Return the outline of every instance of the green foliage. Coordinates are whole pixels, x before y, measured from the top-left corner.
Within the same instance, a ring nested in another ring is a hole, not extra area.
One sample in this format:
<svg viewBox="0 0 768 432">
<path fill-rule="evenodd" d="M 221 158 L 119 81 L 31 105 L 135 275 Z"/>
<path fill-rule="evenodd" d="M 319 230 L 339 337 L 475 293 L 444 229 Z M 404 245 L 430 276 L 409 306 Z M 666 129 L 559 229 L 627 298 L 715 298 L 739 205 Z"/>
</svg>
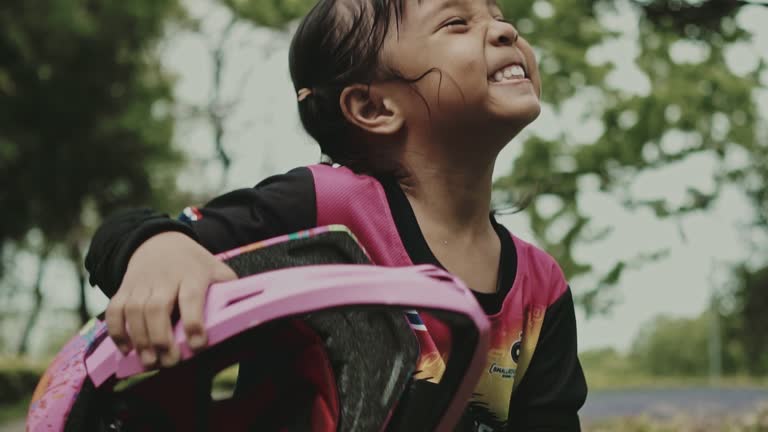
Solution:
<svg viewBox="0 0 768 432">
<path fill-rule="evenodd" d="M 734 295 L 735 303 L 733 312 L 729 315 L 727 323 L 730 336 L 738 341 L 743 348 L 745 365 L 748 372 L 754 375 L 763 375 L 768 374 L 768 334 L 766 330 L 768 326 L 768 278 L 768 266 L 753 272 L 743 266 L 736 271 L 739 283 Z"/>
<path fill-rule="evenodd" d="M 628 93 L 607 84 L 606 75 L 614 66 L 587 61 L 591 51 L 614 39 L 615 35 L 607 29 L 598 12 L 612 10 L 621 1 L 605 0 L 553 0 L 542 2 L 509 0 L 500 2 L 522 33 L 540 52 L 544 99 L 556 112 L 579 91 L 592 90 L 599 96 L 582 110 L 584 119 L 599 119 L 601 134 L 592 143 L 578 143 L 566 135 L 549 140 L 534 136 L 522 143 L 522 152 L 506 176 L 498 180 L 496 187 L 513 202 L 515 197 L 534 191 L 541 195 L 556 196 L 562 203 L 561 209 L 552 216 L 543 216 L 535 205 L 528 208 L 533 232 L 540 244 L 554 255 L 570 278 L 592 272 L 592 265 L 574 257 L 574 250 L 579 244 L 600 241 L 590 233 L 596 230 L 587 214 L 577 205 L 581 191 L 576 187 L 580 180 L 589 177 L 597 179 L 602 191 L 613 193 L 627 209 L 650 208 L 659 218 L 670 217 L 708 209 L 725 185 L 738 187 L 755 203 L 755 224 L 768 230 L 768 147 L 758 139 L 759 114 L 751 92 L 760 86 L 759 77 L 765 65 L 741 77 L 728 68 L 724 53 L 732 43 L 749 40 L 751 35 L 737 27 L 733 18 L 745 2 L 710 0 L 693 2 L 658 0 L 633 2 L 634 9 L 640 18 L 638 43 L 640 51 L 634 62 L 650 81 L 651 89 L 647 94 Z M 680 203 L 671 203 L 661 198 L 639 200 L 629 195 L 627 187 L 640 172 L 668 166 L 696 154 L 707 154 L 721 162 L 732 153 L 745 153 L 750 156 L 748 166 L 731 167 L 721 164 L 715 179 L 715 191 L 703 191 L 689 186 L 687 199 Z M 611 303 L 603 298 L 609 288 L 620 281 L 623 270 L 638 262 L 616 262 L 595 288 L 583 290 L 580 299 L 589 314 L 602 311 Z M 691 63 L 675 58 L 675 48 L 682 44 L 705 52 L 702 61 Z M 549 228 L 556 224 L 569 226 L 559 238 L 552 238 Z M 666 141 L 676 141 L 672 145 L 661 145 Z"/>
<path fill-rule="evenodd" d="M 540 70 L 544 79 L 544 100 L 557 105 L 573 95 L 585 85 L 595 85 L 601 82 L 608 71 L 607 67 L 593 65 L 587 62 L 586 49 L 601 42 L 613 34 L 602 26 L 596 18 L 593 0 L 553 0 L 545 2 L 530 0 L 502 0 L 498 2 L 507 18 L 511 20 L 522 34 L 540 53 Z"/>
<path fill-rule="evenodd" d="M 637 389 L 685 388 L 713 386 L 713 379 L 707 374 L 693 374 L 686 371 L 685 374 L 653 374 L 638 361 L 632 353 L 626 354 L 618 352 L 611 348 L 602 348 L 581 352 L 579 356 L 590 391 L 624 390 Z M 716 385 L 723 388 L 768 388 L 768 376 L 752 376 L 739 372 L 744 367 L 740 364 L 735 367 L 730 366 L 727 374 L 722 376 L 717 380 Z M 729 341 L 725 351 L 738 352 L 738 341 Z M 702 353 L 705 358 L 707 353 Z"/>
<path fill-rule="evenodd" d="M 20 359 L 4 359 L 0 358 L 0 406 L 13 404 L 19 400 L 28 399 L 31 395 L 44 371 L 44 366 L 39 363 L 24 361 Z"/>
<path fill-rule="evenodd" d="M 709 344 L 711 333 L 711 313 L 705 313 L 696 318 L 670 318 L 661 316 L 646 325 L 634 341 L 631 351 L 630 358 L 639 371 L 656 376 L 706 376 L 709 372 Z M 722 365 L 724 374 L 736 374 L 745 371 L 744 352 L 739 341 L 722 334 Z"/>
<path fill-rule="evenodd" d="M 585 353 L 581 356 L 585 369 L 596 371 L 603 375 L 619 376 L 623 373 L 632 374 L 645 374 L 657 377 L 692 377 L 709 375 L 709 351 L 712 333 L 712 312 L 706 312 L 695 318 L 671 318 L 660 316 L 645 325 L 634 341 L 628 359 L 611 350 L 600 350 Z M 727 376 L 741 375 L 764 378 L 768 375 L 768 338 L 765 333 L 768 323 L 768 318 L 765 313 L 768 308 L 768 268 L 752 272 L 742 267 L 737 276 L 741 283 L 736 291 L 735 303 L 728 311 L 720 313 L 718 320 L 720 329 L 722 372 Z"/>
<path fill-rule="evenodd" d="M 580 361 L 584 369 L 595 370 L 600 370 L 608 372 L 626 372 L 629 366 L 625 357 L 613 348 L 601 348 L 580 353 L 579 356 Z"/>
<path fill-rule="evenodd" d="M 26 416 L 32 394 L 46 368 L 44 363 L 31 361 L 27 359 L 11 358 L 0 358 L 0 425 L 8 421 L 15 421 Z"/>
<path fill-rule="evenodd" d="M 176 0 L 138 0 L 126 2 L 67 0 L 44 1 L 7 0 L 0 9 L 0 162 L 0 209 L 0 245 L 7 241 L 21 239 L 33 228 L 39 229 L 49 243 L 65 242 L 82 235 L 82 214 L 89 206 L 99 214 L 105 214 L 120 206 L 151 201 L 157 189 L 172 185 L 174 168 L 180 157 L 170 144 L 174 123 L 169 108 L 172 101 L 171 80 L 165 75 L 152 51 L 169 17 L 181 13 Z"/>
<path fill-rule="evenodd" d="M 31 397 L 20 399 L 10 404 L 0 404 L 0 427 L 10 427 L 6 424 L 14 422 L 17 424 L 23 425 L 23 421 L 28 411 Z"/>
<path fill-rule="evenodd" d="M 246 19 L 259 26 L 274 28 L 281 28 L 291 21 L 301 17 L 316 3 L 316 0 L 220 0 L 227 6 L 240 18 Z"/>
</svg>

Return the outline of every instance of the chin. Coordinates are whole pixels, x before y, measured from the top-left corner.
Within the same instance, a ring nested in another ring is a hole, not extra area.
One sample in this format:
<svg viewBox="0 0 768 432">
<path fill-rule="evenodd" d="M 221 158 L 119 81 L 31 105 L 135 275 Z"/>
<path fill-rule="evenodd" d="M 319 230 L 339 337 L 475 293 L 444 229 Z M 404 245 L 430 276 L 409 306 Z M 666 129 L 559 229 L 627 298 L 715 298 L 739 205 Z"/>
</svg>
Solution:
<svg viewBox="0 0 768 432">
<path fill-rule="evenodd" d="M 523 105 L 517 103 L 515 107 L 511 107 L 503 112 L 496 112 L 494 116 L 501 125 L 496 125 L 504 128 L 509 128 L 515 134 L 519 133 L 522 129 L 530 124 L 537 119 L 541 112 L 541 106 L 537 99 L 534 104 L 533 102 Z"/>
</svg>

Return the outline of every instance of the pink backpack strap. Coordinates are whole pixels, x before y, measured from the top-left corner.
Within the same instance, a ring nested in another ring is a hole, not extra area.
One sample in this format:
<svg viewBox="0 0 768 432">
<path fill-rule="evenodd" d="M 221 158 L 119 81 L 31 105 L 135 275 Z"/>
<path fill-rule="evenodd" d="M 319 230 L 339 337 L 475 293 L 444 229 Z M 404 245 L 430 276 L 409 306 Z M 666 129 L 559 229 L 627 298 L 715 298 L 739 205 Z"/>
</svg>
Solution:
<svg viewBox="0 0 768 432">
<path fill-rule="evenodd" d="M 326 165 L 314 165 L 309 167 L 313 175 L 316 196 L 317 216 L 316 226 L 323 226 L 337 224 L 345 225 L 354 233 L 370 255 L 375 264 L 386 266 L 407 266 L 412 264 L 400 237 L 393 219 L 383 187 L 377 180 L 369 176 L 358 175 L 345 167 L 334 167 Z"/>
<path fill-rule="evenodd" d="M 539 248 L 514 236 L 513 236 L 518 256 L 518 269 L 515 286 L 518 278 L 526 283 L 521 284 L 524 296 L 523 303 L 526 305 L 547 308 L 561 297 L 568 288 L 568 284 L 561 268 L 555 259 L 547 253 Z"/>
</svg>

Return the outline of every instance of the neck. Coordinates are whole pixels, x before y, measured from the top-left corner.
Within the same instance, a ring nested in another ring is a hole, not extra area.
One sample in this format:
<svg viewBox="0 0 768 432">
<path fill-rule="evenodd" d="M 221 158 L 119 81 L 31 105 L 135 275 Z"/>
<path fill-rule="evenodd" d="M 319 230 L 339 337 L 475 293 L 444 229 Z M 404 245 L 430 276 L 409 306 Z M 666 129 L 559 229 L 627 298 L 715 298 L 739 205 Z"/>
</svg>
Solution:
<svg viewBox="0 0 768 432">
<path fill-rule="evenodd" d="M 480 143 L 467 150 L 468 145 L 455 146 L 405 145 L 401 160 L 409 175 L 403 182 L 402 186 L 426 235 L 437 241 L 445 241 L 450 238 L 462 238 L 469 242 L 490 235 L 495 236 L 489 217 L 491 209 L 492 175 L 497 152 L 489 151 L 485 156 L 481 155 L 483 147 Z M 409 150 L 417 147 L 418 151 Z"/>
</svg>

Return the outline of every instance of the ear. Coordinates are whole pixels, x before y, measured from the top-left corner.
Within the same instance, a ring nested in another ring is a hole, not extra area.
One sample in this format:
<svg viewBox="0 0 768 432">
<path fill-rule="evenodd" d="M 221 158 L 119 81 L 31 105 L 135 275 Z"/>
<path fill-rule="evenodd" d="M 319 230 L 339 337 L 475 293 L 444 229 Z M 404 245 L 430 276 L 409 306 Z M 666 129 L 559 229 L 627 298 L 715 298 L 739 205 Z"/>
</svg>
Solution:
<svg viewBox="0 0 768 432">
<path fill-rule="evenodd" d="M 383 135 L 390 135 L 399 132 L 404 124 L 403 113 L 398 107 L 393 98 L 388 97 L 375 85 L 354 84 L 345 88 L 340 95 L 340 105 L 345 118 L 350 122 L 366 132 Z"/>
</svg>

